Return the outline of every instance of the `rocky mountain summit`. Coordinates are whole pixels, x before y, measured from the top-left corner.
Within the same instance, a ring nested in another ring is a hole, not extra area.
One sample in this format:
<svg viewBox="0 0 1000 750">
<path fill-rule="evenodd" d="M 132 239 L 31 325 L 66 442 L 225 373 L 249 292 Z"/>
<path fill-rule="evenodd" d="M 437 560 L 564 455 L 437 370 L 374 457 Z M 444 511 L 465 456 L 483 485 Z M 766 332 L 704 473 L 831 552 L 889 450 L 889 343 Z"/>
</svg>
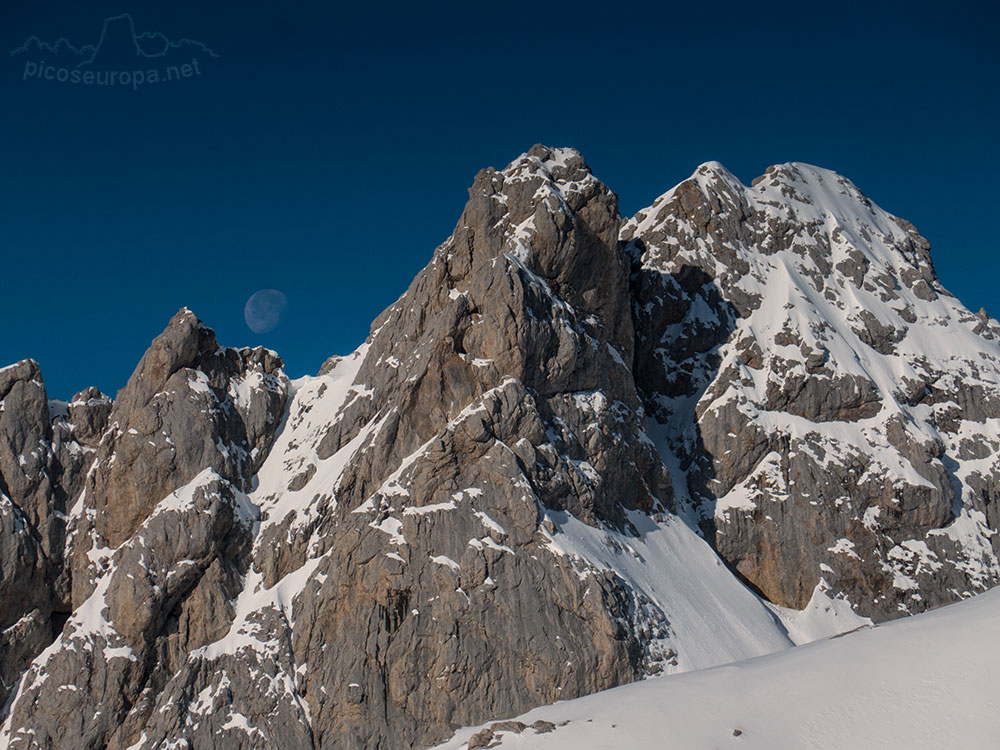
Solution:
<svg viewBox="0 0 1000 750">
<path fill-rule="evenodd" d="M 225 349 L 190 310 L 176 314 L 114 400 L 90 388 L 65 405 L 48 401 L 37 363 L 28 360 L 0 370 L 0 695 L 6 701 L 0 746 L 14 748 L 322 747 L 370 748 L 427 747 L 469 726 L 657 674 L 723 664 L 970 596 L 997 583 L 1000 511 L 1000 325 L 967 310 L 936 280 L 927 243 L 911 225 L 880 210 L 839 174 L 801 164 L 772 167 L 749 188 L 712 162 L 626 222 L 614 196 L 574 150 L 537 146 L 504 169 L 479 172 L 455 230 L 353 354 L 328 360 L 318 375 L 290 382 L 277 355 L 265 349 Z"/>
<path fill-rule="evenodd" d="M 796 163 L 771 168 L 748 189 L 718 164 L 709 163 L 627 223 L 621 234 L 643 282 L 634 296 L 637 336 L 636 372 L 645 407 L 661 427 L 659 449 L 683 470 L 685 502 L 726 563 L 773 602 L 800 610 L 819 586 L 845 596 L 860 613 L 878 620 L 933 607 L 992 585 L 997 575 L 994 534 L 997 525 L 1000 369 L 997 321 L 972 314 L 942 288 L 934 273 L 928 244 L 911 225 L 876 208 L 852 183 L 835 173 Z"/>
</svg>

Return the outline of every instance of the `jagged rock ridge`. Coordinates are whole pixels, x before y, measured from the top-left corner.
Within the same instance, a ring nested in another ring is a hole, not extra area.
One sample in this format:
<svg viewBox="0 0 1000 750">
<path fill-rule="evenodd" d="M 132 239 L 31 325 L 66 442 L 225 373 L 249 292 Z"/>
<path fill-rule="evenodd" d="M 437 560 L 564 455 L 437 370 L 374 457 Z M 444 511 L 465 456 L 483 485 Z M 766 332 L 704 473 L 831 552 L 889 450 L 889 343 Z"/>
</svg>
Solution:
<svg viewBox="0 0 1000 750">
<path fill-rule="evenodd" d="M 875 207 L 850 181 L 830 171 L 797 163 L 771 168 L 748 189 L 721 166 L 710 162 L 627 223 L 622 233 L 636 270 L 637 378 L 645 406 L 659 424 L 660 449 L 679 470 L 685 505 L 701 524 L 724 559 L 773 602 L 798 609 L 806 605 L 817 586 L 847 598 L 860 613 L 878 620 L 939 605 L 991 586 L 1000 574 L 996 554 L 1000 361 L 996 321 L 972 314 L 939 285 L 926 242 L 911 225 Z"/>
<path fill-rule="evenodd" d="M 970 314 L 939 286 L 926 243 L 911 226 L 884 213 L 836 174 L 804 165 L 777 166 L 748 189 L 717 164 L 708 164 L 627 223 L 619 217 L 616 198 L 573 150 L 536 147 L 503 170 L 479 172 L 457 228 L 354 354 L 329 360 L 318 376 L 290 383 L 272 352 L 219 348 L 211 331 L 184 309 L 156 339 L 116 401 L 86 390 L 52 418 L 35 363 L 0 370 L 0 562 L 4 649 L 0 673 L 11 696 L 1 741 L 11 747 L 372 747 L 427 746 L 468 725 L 661 672 L 702 667 L 777 650 L 803 638 L 926 608 L 991 586 L 998 577 L 996 552 L 1000 358 L 995 321 Z M 733 573 L 771 601 L 755 598 Z M 34 599 L 17 595 L 29 579 Z"/>
</svg>

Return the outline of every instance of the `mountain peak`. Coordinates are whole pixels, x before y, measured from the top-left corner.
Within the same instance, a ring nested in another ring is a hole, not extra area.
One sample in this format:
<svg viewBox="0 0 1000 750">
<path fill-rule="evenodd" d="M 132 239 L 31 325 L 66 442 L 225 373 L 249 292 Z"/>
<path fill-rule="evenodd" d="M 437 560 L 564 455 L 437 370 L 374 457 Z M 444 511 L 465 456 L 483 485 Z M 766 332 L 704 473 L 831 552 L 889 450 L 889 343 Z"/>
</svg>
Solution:
<svg viewBox="0 0 1000 750">
<path fill-rule="evenodd" d="M 747 188 L 718 162 L 708 162 L 622 226 L 615 194 L 594 176 L 578 151 L 536 145 L 503 168 L 480 171 L 454 230 L 357 350 L 290 386 L 277 356 L 263 349 L 228 349 L 185 307 L 154 340 L 115 402 L 89 390 L 51 417 L 38 370 L 28 362 L 0 373 L 0 505 L 0 569 L 0 702 L 9 706 L 0 741 L 14 749 L 61 744 L 69 715 L 80 745 L 149 748 L 174 744 L 312 747 L 427 747 L 456 728 L 664 672 L 681 671 L 744 659 L 963 598 L 1000 582 L 1000 329 L 942 292 L 929 263 L 929 247 L 912 226 L 882 211 L 835 172 L 797 163 L 776 165 Z"/>
<path fill-rule="evenodd" d="M 910 224 L 880 209 L 849 180 L 830 170 L 794 162 L 772 166 L 748 188 L 714 165 L 706 165 L 626 223 L 621 234 L 633 257 L 639 382 L 647 410 L 672 433 L 669 450 L 684 467 L 690 500 L 704 530 L 730 564 L 775 602 L 801 609 L 820 584 L 841 588 L 860 611 L 875 616 L 927 606 L 925 593 L 911 599 L 921 577 L 914 567 L 901 565 L 895 545 L 925 543 L 939 558 L 958 560 L 980 580 L 995 580 L 1000 570 L 995 552 L 982 556 L 980 545 L 940 531 L 963 512 L 977 539 L 991 536 L 968 502 L 963 511 L 952 480 L 960 451 L 957 424 L 988 441 L 990 414 L 999 414 L 1000 360 L 991 329 L 943 290 L 931 264 L 929 245 Z M 805 518 L 821 517 L 861 551 L 846 558 L 834 539 L 825 551 L 837 550 L 820 564 L 822 553 L 762 541 L 786 537 Z M 882 581 L 877 596 L 858 588 L 857 581 Z M 864 464 L 867 484 L 854 481 L 854 462 Z M 928 395 L 946 381 L 949 395 Z M 798 488 L 804 481 L 812 486 L 804 502 Z M 883 561 L 878 567 L 863 562 L 877 553 Z M 798 522 L 792 509 L 806 503 Z"/>
<path fill-rule="evenodd" d="M 27 358 L 6 366 L 0 367 L 0 404 L 2 404 L 2 400 L 14 383 L 21 381 L 28 382 L 41 379 L 40 365 L 33 359 Z"/>
<path fill-rule="evenodd" d="M 522 155 L 521 159 L 526 156 L 536 158 L 543 162 L 563 163 L 572 159 L 583 159 L 581 152 L 574 148 L 570 147 L 551 147 L 537 142 L 529 151 Z"/>
<path fill-rule="evenodd" d="M 548 198 L 558 203 L 565 203 L 574 210 L 598 192 L 614 194 L 595 177 L 578 150 L 570 148 L 553 148 L 537 144 L 528 151 L 522 154 L 500 171 L 484 170 L 477 178 L 477 184 L 491 182 L 497 177 L 500 181 L 496 188 L 509 198 L 513 192 L 515 200 L 526 198 L 529 202 L 543 201 Z M 510 207 L 514 213 L 520 213 L 518 204 Z M 507 190 L 500 190 L 499 185 L 505 185 Z M 529 207 L 534 209 L 534 202 Z"/>
<path fill-rule="evenodd" d="M 742 185 L 739 179 L 726 167 L 721 162 L 714 160 L 709 160 L 699 165 L 694 171 L 689 179 L 694 180 L 703 184 L 713 182 L 721 181 L 738 185 Z"/>
</svg>

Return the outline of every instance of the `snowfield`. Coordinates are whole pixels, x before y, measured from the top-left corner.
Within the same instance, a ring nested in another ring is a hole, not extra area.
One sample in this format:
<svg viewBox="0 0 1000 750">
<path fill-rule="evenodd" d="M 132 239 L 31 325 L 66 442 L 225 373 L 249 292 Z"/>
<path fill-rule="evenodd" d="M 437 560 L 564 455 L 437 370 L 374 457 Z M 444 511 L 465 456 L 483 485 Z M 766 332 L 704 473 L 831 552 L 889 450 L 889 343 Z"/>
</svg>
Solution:
<svg viewBox="0 0 1000 750">
<path fill-rule="evenodd" d="M 746 750 L 886 750 L 924 748 L 939 750 L 991 750 L 1000 747 L 1000 666 L 1000 590 L 995 590 L 938 610 L 738 663 L 705 670 L 655 678 L 531 711 L 517 720 L 529 725 L 541 719 L 557 725 L 554 730 L 540 734 L 531 729 L 498 732 L 490 747 L 559 750 L 603 749 L 656 750 L 724 750 L 731 747 Z M 461 730 L 439 750 L 463 750 L 480 727 Z"/>
</svg>

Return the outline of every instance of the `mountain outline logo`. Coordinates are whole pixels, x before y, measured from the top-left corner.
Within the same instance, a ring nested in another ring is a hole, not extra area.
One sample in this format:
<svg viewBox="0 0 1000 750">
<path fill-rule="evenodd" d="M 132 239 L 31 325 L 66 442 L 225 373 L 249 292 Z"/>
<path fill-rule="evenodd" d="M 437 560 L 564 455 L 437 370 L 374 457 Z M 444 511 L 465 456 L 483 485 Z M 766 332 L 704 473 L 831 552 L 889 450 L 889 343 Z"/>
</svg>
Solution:
<svg viewBox="0 0 1000 750">
<path fill-rule="evenodd" d="M 66 83 L 107 86 L 123 86 L 135 89 L 147 84 L 173 81 L 201 75 L 203 58 L 218 59 L 219 55 L 205 43 L 186 37 L 173 41 L 161 32 L 137 32 L 130 12 L 104 18 L 100 36 L 96 43 L 77 46 L 64 36 L 51 44 L 34 35 L 27 38 L 22 45 L 10 51 L 10 56 L 25 59 L 22 80 L 45 80 Z"/>
</svg>

